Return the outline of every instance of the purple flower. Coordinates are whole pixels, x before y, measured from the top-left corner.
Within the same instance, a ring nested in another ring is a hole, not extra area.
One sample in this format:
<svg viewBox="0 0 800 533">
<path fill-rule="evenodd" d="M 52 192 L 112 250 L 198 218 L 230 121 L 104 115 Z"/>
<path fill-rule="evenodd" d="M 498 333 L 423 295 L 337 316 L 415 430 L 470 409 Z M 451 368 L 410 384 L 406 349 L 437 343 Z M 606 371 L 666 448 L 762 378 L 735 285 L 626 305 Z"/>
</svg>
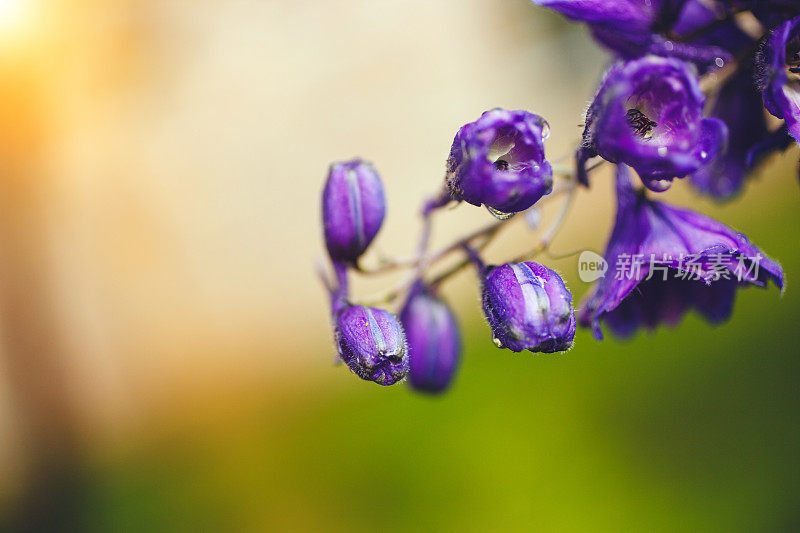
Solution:
<svg viewBox="0 0 800 533">
<path fill-rule="evenodd" d="M 385 196 L 380 176 L 370 163 L 356 158 L 347 162 L 335 163 L 331 165 L 322 196 L 322 211 L 325 240 L 328 252 L 332 259 L 353 264 L 367 248 L 381 227 L 385 213 Z"/>
<path fill-rule="evenodd" d="M 579 164 L 582 168 L 589 157 L 599 155 L 611 162 L 628 164 L 636 170 L 647 187 L 656 191 L 667 190 L 673 178 L 681 178 L 709 163 L 724 146 L 727 136 L 727 128 L 724 122 L 715 118 L 702 118 L 705 99 L 691 65 L 679 60 L 654 56 L 648 56 L 640 59 L 616 64 L 607 74 L 587 114 L 582 146 L 578 153 Z"/>
<path fill-rule="evenodd" d="M 484 205 L 495 214 L 501 216 L 505 213 L 514 213 L 527 209 L 543 196 L 551 192 L 553 182 L 551 165 L 545 160 L 544 141 L 549 135 L 549 125 L 542 117 L 525 111 L 511 111 L 500 109 L 485 111 L 477 121 L 464 125 L 455 136 L 448 159 L 445 179 L 452 198 L 478 206 Z"/>
<path fill-rule="evenodd" d="M 717 27 L 709 36 L 699 30 L 717 20 L 722 14 L 696 0 L 532 0 L 537 4 L 553 9 L 570 19 L 587 23 L 596 40 L 622 58 L 631 59 L 651 54 L 681 58 L 695 63 L 704 70 L 721 66 L 732 58 L 728 46 L 732 43 L 728 40 L 743 34 L 734 30 L 735 24 L 726 24 L 723 32 Z M 704 35 L 688 38 L 697 32 Z"/>
<path fill-rule="evenodd" d="M 450 307 L 426 287 L 419 282 L 412 290 L 400 314 L 400 320 L 406 333 L 408 344 L 409 372 L 409 382 L 414 389 L 432 393 L 442 392 L 450 385 L 461 357 L 461 342 L 458 324 Z"/>
<path fill-rule="evenodd" d="M 800 15 L 779 25 L 771 34 L 757 56 L 758 80 L 763 96 L 764 105 L 770 113 L 780 119 L 784 119 L 791 135 L 800 143 Z"/>
<path fill-rule="evenodd" d="M 719 151 L 709 164 L 702 167 L 690 176 L 690 181 L 695 188 L 703 193 L 718 199 L 727 199 L 739 193 L 747 177 L 756 161 L 748 161 L 748 155 L 768 139 L 768 132 L 764 114 L 761 96 L 754 85 L 752 65 L 742 65 L 721 88 L 710 111 L 710 115 L 725 121 L 729 131 L 729 140 L 726 147 Z M 762 153 L 757 159 L 761 159 L 766 154 Z"/>
<path fill-rule="evenodd" d="M 596 337 L 602 339 L 601 319 L 619 336 L 632 335 L 641 325 L 652 330 L 660 323 L 675 325 L 688 310 L 693 308 L 713 323 L 724 321 L 730 316 L 736 289 L 748 285 L 766 286 L 770 278 L 778 287 L 783 288 L 783 272 L 779 265 L 762 254 L 745 236 L 712 219 L 697 213 L 648 199 L 643 193 L 638 194 L 632 189 L 628 169 L 619 165 L 617 176 L 618 211 L 615 225 L 604 256 L 610 267 L 605 277 L 599 281 L 586 300 L 580 315 L 580 325 L 591 326 Z"/>
<path fill-rule="evenodd" d="M 483 310 L 490 326 L 495 344 L 499 347 L 505 347 L 515 352 L 525 351 L 551 353 L 568 350 L 573 344 L 576 325 L 572 303 L 572 295 L 556 272 L 538 263 L 528 261 L 484 268 L 482 275 L 482 298 Z"/>
<path fill-rule="evenodd" d="M 644 41 L 644 37 L 655 31 L 668 30 L 675 23 L 686 0 L 533 0 L 536 4 L 553 9 L 570 19 L 588 23 L 593 30 L 617 31 L 620 40 L 627 40 L 632 43 Z"/>
<path fill-rule="evenodd" d="M 391 385 L 404 378 L 408 370 L 408 361 L 405 335 L 402 326 L 392 314 L 382 309 L 349 305 L 342 305 L 335 314 L 335 337 L 339 355 L 352 371 L 364 380 L 368 380 L 386 386 Z"/>
<path fill-rule="evenodd" d="M 675 40 L 669 39 L 664 41 L 665 52 L 661 55 L 674 56 L 691 61 L 704 71 L 703 66 L 711 67 L 711 61 L 717 67 L 725 66 L 734 56 L 740 56 L 755 45 L 754 39 L 742 31 L 734 18 L 727 13 L 724 6 L 703 0 L 687 0 L 677 21 L 670 31 Z M 678 51 L 668 49 L 673 44 Z M 681 52 L 680 47 L 685 47 L 686 53 Z"/>
</svg>

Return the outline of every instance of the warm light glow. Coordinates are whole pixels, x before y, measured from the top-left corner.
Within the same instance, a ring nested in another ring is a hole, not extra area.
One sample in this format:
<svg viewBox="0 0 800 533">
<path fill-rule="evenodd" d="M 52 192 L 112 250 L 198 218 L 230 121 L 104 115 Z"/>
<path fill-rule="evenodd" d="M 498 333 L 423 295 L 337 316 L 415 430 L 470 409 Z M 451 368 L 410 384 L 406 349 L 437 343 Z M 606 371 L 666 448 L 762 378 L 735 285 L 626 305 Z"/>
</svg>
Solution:
<svg viewBox="0 0 800 533">
<path fill-rule="evenodd" d="M 0 28 L 4 28 L 15 25 L 17 23 L 23 18 L 25 0 L 0 0 Z"/>
<path fill-rule="evenodd" d="M 32 6 L 33 0 L 0 0 L 0 45 L 4 45 L 23 37 L 28 33 L 32 25 Z"/>
</svg>

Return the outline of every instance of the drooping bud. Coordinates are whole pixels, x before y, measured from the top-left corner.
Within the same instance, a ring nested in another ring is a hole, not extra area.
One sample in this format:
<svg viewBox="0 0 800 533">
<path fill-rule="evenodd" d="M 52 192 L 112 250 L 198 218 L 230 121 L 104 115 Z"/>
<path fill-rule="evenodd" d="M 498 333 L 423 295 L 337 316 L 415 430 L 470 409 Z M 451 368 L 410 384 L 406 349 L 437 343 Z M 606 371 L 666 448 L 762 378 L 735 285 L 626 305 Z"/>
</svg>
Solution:
<svg viewBox="0 0 800 533">
<path fill-rule="evenodd" d="M 383 186 L 380 176 L 370 163 L 357 159 L 336 163 L 331 165 L 322 198 L 322 210 L 325 239 L 328 252 L 331 259 L 354 263 L 367 248 L 381 227 L 385 213 L 385 199 Z"/>
<path fill-rule="evenodd" d="M 494 109 L 484 113 L 477 121 L 464 125 L 455 136 L 447 162 L 446 183 L 452 197 L 477 206 L 484 205 L 498 218 L 505 218 L 511 214 L 527 209 L 543 196 L 552 192 L 553 179 L 551 165 L 545 160 L 544 141 L 549 135 L 550 127 L 542 117 L 525 111 L 510 111 L 502 109 Z"/>
<path fill-rule="evenodd" d="M 403 328 L 394 315 L 382 309 L 369 307 L 348 305 L 341 308 L 336 314 L 335 320 L 336 324 L 335 336 L 339 355 L 352 371 L 363 379 L 386 386 L 391 385 L 404 378 L 408 371 L 408 362 L 406 340 Z"/>
<path fill-rule="evenodd" d="M 573 343 L 576 325 L 572 303 L 572 295 L 556 272 L 538 263 L 529 261 L 485 268 L 483 275 L 482 301 L 484 313 L 491 328 L 495 344 L 499 347 L 505 347 L 515 352 L 526 350 L 533 352 L 553 353 L 570 349 Z"/>
<path fill-rule="evenodd" d="M 432 393 L 442 392 L 450 385 L 461 357 L 461 343 L 459 329 L 455 316 L 449 306 L 419 282 L 412 290 L 400 314 L 400 319 L 405 330 L 408 343 L 409 371 L 409 382 L 414 389 Z"/>
</svg>

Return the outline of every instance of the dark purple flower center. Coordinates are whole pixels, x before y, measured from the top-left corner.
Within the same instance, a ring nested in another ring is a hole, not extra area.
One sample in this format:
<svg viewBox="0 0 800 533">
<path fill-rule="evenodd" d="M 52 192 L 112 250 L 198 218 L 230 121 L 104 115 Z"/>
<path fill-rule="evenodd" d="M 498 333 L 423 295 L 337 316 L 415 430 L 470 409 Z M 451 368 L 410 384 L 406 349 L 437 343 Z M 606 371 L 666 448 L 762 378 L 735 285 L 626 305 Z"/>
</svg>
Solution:
<svg viewBox="0 0 800 533">
<path fill-rule="evenodd" d="M 509 126 L 499 129 L 496 136 L 490 144 L 489 149 L 488 157 L 497 170 L 506 171 L 518 171 L 531 166 L 539 154 L 539 147 L 526 143 L 525 136 L 514 127 Z"/>
</svg>

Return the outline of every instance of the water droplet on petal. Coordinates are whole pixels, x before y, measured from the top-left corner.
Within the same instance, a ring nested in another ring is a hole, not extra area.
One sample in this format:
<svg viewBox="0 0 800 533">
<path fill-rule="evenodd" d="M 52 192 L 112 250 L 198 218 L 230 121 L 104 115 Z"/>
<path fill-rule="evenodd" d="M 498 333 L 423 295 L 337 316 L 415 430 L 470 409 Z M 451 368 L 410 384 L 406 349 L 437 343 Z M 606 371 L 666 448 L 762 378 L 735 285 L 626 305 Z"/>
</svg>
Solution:
<svg viewBox="0 0 800 533">
<path fill-rule="evenodd" d="M 542 123 L 541 135 L 543 140 L 547 140 L 550 137 L 551 133 L 551 128 L 549 124 L 546 120 L 542 120 L 543 124 Z"/>
<path fill-rule="evenodd" d="M 708 157 L 708 155 L 706 151 L 701 151 L 700 154 L 700 158 L 704 160 Z"/>
<path fill-rule="evenodd" d="M 651 180 L 648 185 L 649 189 L 655 192 L 663 192 L 667 190 L 671 187 L 672 181 L 668 179 L 661 180 Z"/>
<path fill-rule="evenodd" d="M 503 346 L 502 341 L 498 338 L 495 337 L 492 339 L 494 344 L 499 348 L 503 348 Z"/>
<path fill-rule="evenodd" d="M 493 216 L 499 220 L 508 220 L 516 214 L 514 213 L 506 213 L 495 209 L 487 205 L 486 208 Z"/>
<path fill-rule="evenodd" d="M 663 157 L 667 155 L 668 150 L 666 146 L 660 146 L 657 151 L 659 156 Z"/>
<path fill-rule="evenodd" d="M 722 68 L 725 64 L 724 58 L 718 57 L 716 58 L 715 59 L 715 63 L 717 67 Z"/>
</svg>

